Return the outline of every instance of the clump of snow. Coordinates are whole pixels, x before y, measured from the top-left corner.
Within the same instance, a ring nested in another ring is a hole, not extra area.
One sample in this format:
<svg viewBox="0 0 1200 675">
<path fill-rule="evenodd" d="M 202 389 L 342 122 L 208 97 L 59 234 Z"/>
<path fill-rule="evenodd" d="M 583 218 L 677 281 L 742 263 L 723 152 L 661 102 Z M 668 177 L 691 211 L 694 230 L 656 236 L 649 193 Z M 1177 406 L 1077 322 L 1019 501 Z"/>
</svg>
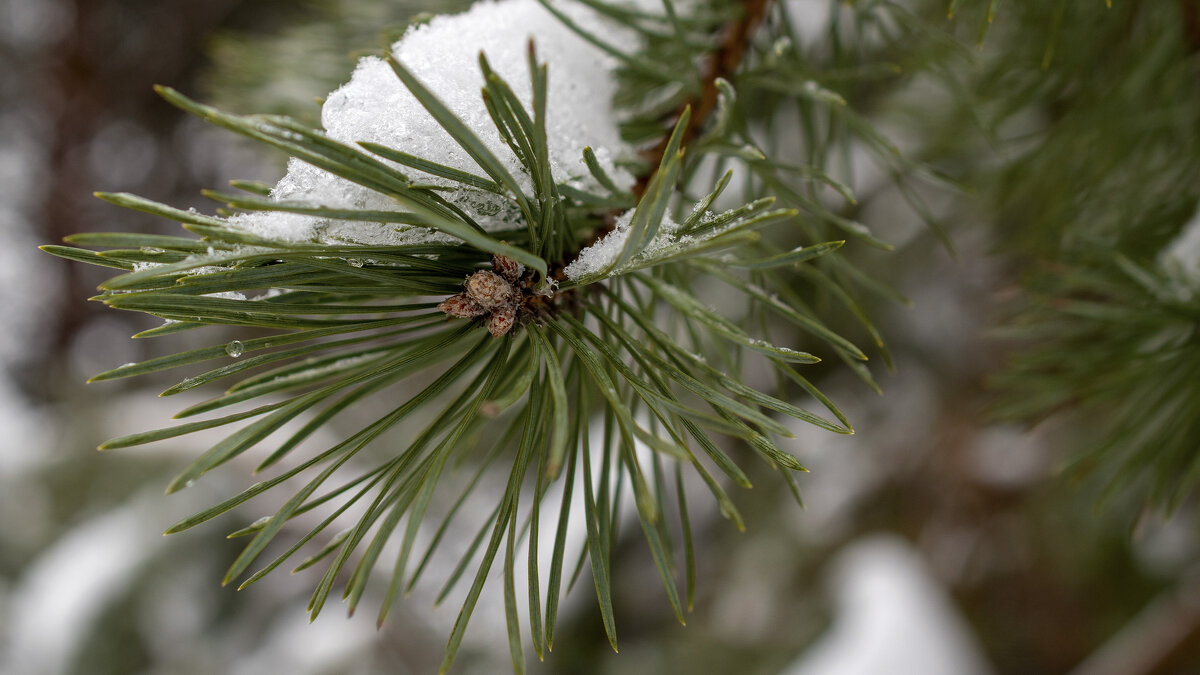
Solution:
<svg viewBox="0 0 1200 675">
<path fill-rule="evenodd" d="M 613 230 L 598 241 L 580 251 L 575 260 L 565 267 L 564 272 L 568 278 L 574 280 L 586 278 L 605 272 L 619 257 L 626 244 L 635 210 L 629 210 L 622 214 L 615 223 Z M 635 258 L 631 259 L 630 264 L 634 264 L 640 259 L 648 258 L 668 247 L 685 241 L 676 236 L 680 226 L 671 219 L 669 215 L 665 215 L 655 236 Z"/>
<path fill-rule="evenodd" d="M 564 268 L 564 272 L 569 279 L 578 279 L 594 275 L 603 271 L 616 260 L 625 244 L 634 210 L 629 210 L 622 214 L 615 223 L 613 230 L 598 241 L 580 251 L 576 259 Z"/>
<path fill-rule="evenodd" d="M 531 189 L 529 178 L 496 129 L 479 95 L 483 80 L 477 58 L 484 51 L 492 69 L 504 79 L 527 108 L 531 106 L 531 88 L 527 56 L 528 39 L 534 38 L 539 60 L 549 65 L 547 125 L 551 165 L 556 179 L 588 190 L 594 181 L 582 160 L 583 146 L 592 145 L 603 169 L 619 183 L 632 184 L 631 176 L 613 165 L 612 158 L 629 150 L 618 136 L 617 117 L 610 104 L 616 86 L 611 73 L 616 61 L 572 32 L 535 0 L 480 0 L 465 13 L 438 17 L 410 29 L 392 47 L 392 53 L 483 141 L 528 193 Z M 326 97 L 321 120 L 329 137 L 351 145 L 364 141 L 381 144 L 425 159 L 479 175 L 485 173 L 415 99 L 383 59 L 368 56 L 360 61 L 350 81 Z M 430 240 L 430 230 L 403 225 L 340 221 L 276 211 L 259 211 L 232 216 L 231 224 L 269 240 L 370 244 L 402 244 Z M 378 210 L 403 210 L 394 200 L 293 158 L 271 195 L 272 199 L 316 206 Z M 461 189 L 442 194 L 488 230 L 523 227 L 511 200 L 479 190 Z M 613 26 L 595 12 L 577 3 L 564 3 L 558 8 L 584 29 L 631 50 L 636 37 Z M 459 187 L 450 181 L 396 165 L 418 183 Z"/>
<path fill-rule="evenodd" d="M 582 250 L 575 259 L 563 270 L 569 280 L 591 280 L 600 275 L 610 275 L 652 264 L 655 258 L 664 258 L 687 252 L 712 240 L 742 227 L 748 222 L 744 219 L 731 217 L 733 210 L 718 213 L 710 210 L 697 214 L 704 206 L 704 202 L 699 202 L 685 222 L 695 220 L 699 225 L 690 225 L 686 234 L 679 233 L 682 225 L 673 221 L 669 215 L 665 215 L 654 237 L 640 252 L 618 269 L 610 269 L 625 247 L 635 210 L 626 211 L 615 222 L 613 230 L 600 240 Z M 757 289 L 765 295 L 765 291 Z"/>
</svg>

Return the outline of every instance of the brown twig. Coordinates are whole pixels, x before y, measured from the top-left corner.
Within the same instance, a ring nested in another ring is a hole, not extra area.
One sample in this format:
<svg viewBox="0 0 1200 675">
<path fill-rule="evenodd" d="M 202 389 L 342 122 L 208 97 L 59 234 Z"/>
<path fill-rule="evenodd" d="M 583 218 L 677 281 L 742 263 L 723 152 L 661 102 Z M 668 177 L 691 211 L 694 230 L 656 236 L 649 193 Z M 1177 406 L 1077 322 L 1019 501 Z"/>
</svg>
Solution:
<svg viewBox="0 0 1200 675">
<path fill-rule="evenodd" d="M 1193 51 L 1200 51 L 1200 0 L 1181 0 L 1179 2 L 1182 14 L 1184 29 L 1187 35 Z"/>
<path fill-rule="evenodd" d="M 676 112 L 672 120 L 672 126 L 682 115 L 689 106 L 692 113 L 682 137 L 682 145 L 686 146 L 698 133 L 716 108 L 719 94 L 716 82 L 719 78 L 729 79 L 737 70 L 743 59 L 754 31 L 765 15 L 770 0 L 741 0 L 743 11 L 742 16 L 722 27 L 722 38 L 719 46 L 708 58 L 702 78 L 702 88 L 698 96 L 688 99 Z M 640 178 L 634 188 L 634 195 L 640 198 L 656 172 L 668 145 L 670 135 L 665 135 L 657 145 L 643 154 L 653 168 Z"/>
<path fill-rule="evenodd" d="M 682 103 L 670 120 L 672 128 L 681 117 L 684 111 L 690 107 L 691 115 L 683 133 L 681 146 L 685 146 L 696 137 L 716 108 L 719 92 L 716 83 L 719 78 L 729 79 L 741 65 L 754 32 L 765 16 L 770 0 L 740 0 L 744 10 L 739 18 L 724 25 L 720 30 L 722 36 L 718 48 L 710 54 L 706 61 L 702 75 L 701 92 Z M 641 153 L 651 168 L 637 180 L 633 188 L 634 196 L 640 199 L 655 174 L 669 143 L 670 134 L 665 134 L 657 145 Z M 619 211 L 606 214 L 602 223 L 582 246 L 581 250 L 597 242 L 614 229 Z"/>
</svg>

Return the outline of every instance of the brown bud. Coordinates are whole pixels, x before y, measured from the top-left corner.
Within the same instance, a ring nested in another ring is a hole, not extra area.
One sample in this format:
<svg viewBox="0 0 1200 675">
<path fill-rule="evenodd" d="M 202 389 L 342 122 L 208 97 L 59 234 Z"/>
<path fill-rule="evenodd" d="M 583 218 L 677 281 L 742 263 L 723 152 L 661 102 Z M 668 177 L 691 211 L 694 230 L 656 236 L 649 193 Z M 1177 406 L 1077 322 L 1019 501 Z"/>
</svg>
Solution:
<svg viewBox="0 0 1200 675">
<path fill-rule="evenodd" d="M 494 271 L 511 283 L 516 283 L 525 271 L 524 265 L 512 259 L 502 255 L 494 254 L 492 259 L 492 263 Z"/>
<path fill-rule="evenodd" d="M 488 325 L 488 329 L 493 337 L 499 337 L 508 333 L 512 330 L 516 322 L 516 305 L 509 305 L 493 312 Z"/>
<path fill-rule="evenodd" d="M 484 315 L 488 313 L 488 310 L 483 308 L 465 293 L 461 293 L 450 297 L 438 305 L 439 310 L 451 316 L 462 318 L 470 318 Z"/>
<path fill-rule="evenodd" d="M 493 311 L 505 306 L 513 304 L 515 300 L 515 290 L 511 284 L 496 273 L 488 271 L 478 271 L 468 278 L 465 285 L 467 295 L 480 306 L 489 311 Z"/>
</svg>

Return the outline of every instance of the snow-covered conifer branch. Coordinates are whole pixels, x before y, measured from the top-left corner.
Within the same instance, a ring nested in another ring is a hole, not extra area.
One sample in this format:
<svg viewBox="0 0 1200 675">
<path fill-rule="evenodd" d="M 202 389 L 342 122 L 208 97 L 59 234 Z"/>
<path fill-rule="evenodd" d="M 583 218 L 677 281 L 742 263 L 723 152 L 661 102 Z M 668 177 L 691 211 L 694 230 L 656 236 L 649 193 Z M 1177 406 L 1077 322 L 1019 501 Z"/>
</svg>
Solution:
<svg viewBox="0 0 1200 675">
<path fill-rule="evenodd" d="M 169 529 L 175 533 L 224 514 L 294 478 L 304 485 L 269 515 L 234 533 L 250 540 L 224 579 L 252 584 L 314 542 L 328 542 L 301 567 L 328 564 L 308 609 L 315 617 L 346 570 L 348 609 L 356 610 L 390 543 L 398 545 L 379 619 L 440 553 L 441 528 L 421 556 L 418 533 L 435 514 L 450 520 L 481 479 L 501 482 L 503 499 L 475 523 L 480 532 L 446 583 L 447 594 L 478 561 L 442 667 L 449 668 L 487 578 L 503 548 L 508 606 L 513 607 L 513 557 L 527 531 L 534 545 L 547 491 L 561 489 L 553 564 L 530 577 L 547 576 L 553 599 L 528 603 L 536 652 L 551 644 L 567 530 L 581 522 L 606 632 L 616 647 L 608 551 L 614 525 L 608 512 L 626 484 L 669 603 L 680 618 L 691 602 L 696 570 L 684 569 L 686 597 L 680 597 L 670 511 L 686 512 L 683 494 L 660 478 L 666 464 L 697 473 L 728 519 L 743 524 L 725 485 L 750 486 L 740 462 L 755 456 L 790 482 L 805 468 L 774 441 L 791 434 L 777 417 L 792 417 L 835 433 L 854 433 L 844 415 L 796 369 L 822 360 L 808 350 L 841 359 L 869 383 L 865 351 L 829 327 L 808 298 L 826 294 L 845 304 L 883 347 L 855 296 L 880 285 L 840 256 L 846 240 L 886 247 L 844 209 L 854 201 L 823 144 L 803 162 L 775 157 L 757 142 L 759 128 L 785 109 L 806 111 L 796 132 L 862 142 L 913 174 L 921 167 L 894 158 L 893 147 L 837 95 L 789 62 L 787 8 L 764 1 L 621 4 L 599 1 L 481 0 L 466 12 L 414 25 L 384 55 L 363 58 L 347 83 L 326 97 L 318 130 L 283 115 L 232 115 L 163 87 L 163 97 L 191 113 L 289 154 L 287 172 L 273 188 L 234 181 L 245 194 L 208 192 L 224 209 L 216 217 L 184 211 L 131 195 L 103 195 L 109 201 L 174 219 L 201 238 L 84 233 L 69 243 L 108 250 L 48 246 L 53 254 L 120 269 L 96 298 L 115 308 L 146 312 L 168 322 L 155 336 L 211 325 L 234 326 L 234 341 L 113 369 L 96 379 L 119 378 L 210 362 L 163 393 L 168 396 L 224 380 L 233 386 L 178 415 L 200 420 L 113 440 L 104 447 L 126 447 L 227 425 L 239 427 L 180 473 L 169 489 L 184 489 L 225 463 L 242 463 L 279 431 L 287 438 L 256 463 L 272 476 Z M 814 413 L 741 380 L 745 360 L 755 360 L 826 408 Z M 372 410 L 378 418 L 330 447 L 319 446 L 316 431 L 350 408 Z M 704 278 L 724 282 L 740 300 L 717 308 L 701 292 Z M 509 468 L 466 479 L 450 469 L 468 458 Z M 308 532 L 255 572 L 250 568 L 295 526 Z M 523 669 L 519 618 L 508 612 L 515 670 Z M 386 433 L 400 449 L 364 452 Z M 591 427 L 605 428 L 603 447 L 588 447 Z M 350 528 L 332 539 L 322 535 L 337 522 Z"/>
</svg>

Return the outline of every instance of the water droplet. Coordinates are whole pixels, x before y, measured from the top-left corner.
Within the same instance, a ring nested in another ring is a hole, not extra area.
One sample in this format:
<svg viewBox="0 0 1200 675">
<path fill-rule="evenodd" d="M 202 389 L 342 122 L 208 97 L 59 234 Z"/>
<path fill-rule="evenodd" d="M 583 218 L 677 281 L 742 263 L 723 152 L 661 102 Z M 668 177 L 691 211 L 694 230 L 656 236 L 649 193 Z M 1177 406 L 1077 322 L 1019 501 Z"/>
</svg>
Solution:
<svg viewBox="0 0 1200 675">
<path fill-rule="evenodd" d="M 238 340 L 234 340 L 225 345 L 225 350 L 228 355 L 235 358 L 240 357 L 245 351 L 243 343 Z"/>
<path fill-rule="evenodd" d="M 148 254 L 157 254 L 166 253 L 165 249 L 158 247 L 146 246 L 141 247 L 141 251 Z"/>
<path fill-rule="evenodd" d="M 273 516 L 264 516 L 257 519 L 251 524 L 250 528 L 261 528 L 266 526 L 271 520 Z"/>
<path fill-rule="evenodd" d="M 353 258 L 346 261 L 353 267 L 360 268 L 364 266 L 364 260 L 360 259 Z"/>
<path fill-rule="evenodd" d="M 195 483 L 196 481 L 193 479 L 189 479 L 191 480 L 187 480 L 184 484 L 184 488 L 188 488 L 192 487 Z"/>
</svg>

